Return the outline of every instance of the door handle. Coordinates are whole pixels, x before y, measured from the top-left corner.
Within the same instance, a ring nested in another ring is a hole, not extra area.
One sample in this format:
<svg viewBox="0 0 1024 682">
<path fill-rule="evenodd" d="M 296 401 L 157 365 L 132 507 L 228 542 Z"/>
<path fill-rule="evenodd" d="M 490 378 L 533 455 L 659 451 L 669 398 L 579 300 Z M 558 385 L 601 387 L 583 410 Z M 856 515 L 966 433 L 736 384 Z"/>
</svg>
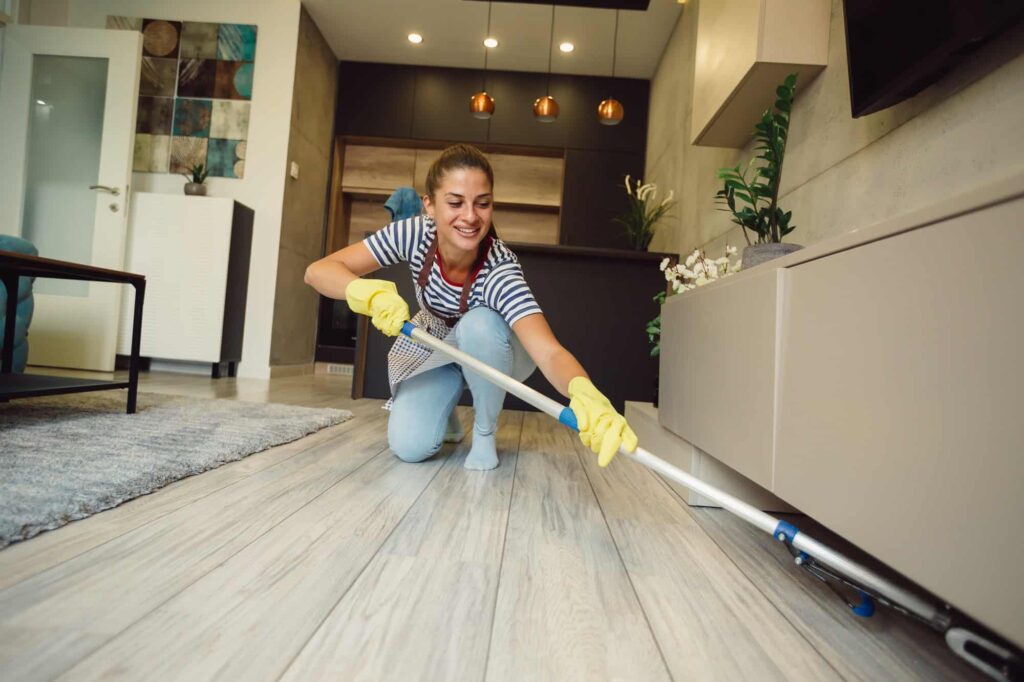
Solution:
<svg viewBox="0 0 1024 682">
<path fill-rule="evenodd" d="M 91 190 L 100 190 L 111 194 L 117 196 L 121 193 L 117 187 L 112 187 L 100 185 L 93 185 L 88 188 Z"/>
</svg>

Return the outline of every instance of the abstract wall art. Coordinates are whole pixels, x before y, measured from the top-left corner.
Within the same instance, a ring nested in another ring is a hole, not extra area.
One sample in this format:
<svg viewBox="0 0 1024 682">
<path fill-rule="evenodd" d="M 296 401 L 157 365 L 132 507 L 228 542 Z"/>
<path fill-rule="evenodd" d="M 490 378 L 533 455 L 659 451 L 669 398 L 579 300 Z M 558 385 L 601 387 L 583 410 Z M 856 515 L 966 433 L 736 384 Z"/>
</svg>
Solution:
<svg viewBox="0 0 1024 682">
<path fill-rule="evenodd" d="M 241 178 L 244 174 L 258 28 L 252 25 L 181 21 L 115 16 L 107 16 L 107 29 L 140 31 L 144 36 L 133 168 L 135 172 L 184 173 L 194 164 L 203 163 L 212 177 Z"/>
</svg>

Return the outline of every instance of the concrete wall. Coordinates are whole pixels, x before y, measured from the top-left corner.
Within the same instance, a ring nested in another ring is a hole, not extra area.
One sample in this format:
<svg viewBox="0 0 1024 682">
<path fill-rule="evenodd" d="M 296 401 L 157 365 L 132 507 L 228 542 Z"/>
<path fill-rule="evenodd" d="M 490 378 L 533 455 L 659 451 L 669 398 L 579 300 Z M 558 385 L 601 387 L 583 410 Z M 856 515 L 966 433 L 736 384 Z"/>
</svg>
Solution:
<svg viewBox="0 0 1024 682">
<path fill-rule="evenodd" d="M 312 261 L 321 257 L 331 156 L 338 61 L 326 40 L 304 7 L 301 11 L 295 73 L 295 85 L 287 160 L 299 164 L 299 179 L 287 178 L 285 184 L 274 310 L 270 361 L 273 366 L 313 363 L 314 355 L 319 295 L 302 281 L 305 269 Z"/>
<path fill-rule="evenodd" d="M 104 29 L 107 14 L 161 19 L 256 24 L 258 33 L 245 174 L 244 179 L 210 178 L 207 182 L 210 196 L 231 197 L 255 210 L 255 218 L 242 361 L 238 369 L 241 376 L 265 378 L 270 376 L 270 355 L 284 195 L 300 17 L 300 0 L 144 0 L 32 0 L 30 4 L 30 23 Z M 181 193 L 183 178 L 173 174 L 134 173 L 132 179 L 136 192 Z"/>
<path fill-rule="evenodd" d="M 1024 137 L 1018 128 L 1024 119 L 1024 26 L 1017 26 L 981 49 L 938 82 L 915 97 L 889 109 L 854 120 L 850 113 L 846 49 L 841 0 L 833 0 L 828 67 L 812 82 L 798 85 L 780 194 L 780 206 L 792 212 L 796 230 L 785 240 L 806 245 L 921 207 L 1008 175 L 1024 166 Z M 716 169 L 751 159 L 752 145 L 743 150 L 697 147 L 689 144 L 697 20 L 701 0 L 689 0 L 677 24 L 652 82 L 645 180 L 659 183 L 659 196 L 674 188 L 679 204 L 654 239 L 650 249 L 684 253 L 701 246 L 718 256 L 726 242 L 739 246 L 746 244 L 740 230 L 714 203 Z"/>
</svg>

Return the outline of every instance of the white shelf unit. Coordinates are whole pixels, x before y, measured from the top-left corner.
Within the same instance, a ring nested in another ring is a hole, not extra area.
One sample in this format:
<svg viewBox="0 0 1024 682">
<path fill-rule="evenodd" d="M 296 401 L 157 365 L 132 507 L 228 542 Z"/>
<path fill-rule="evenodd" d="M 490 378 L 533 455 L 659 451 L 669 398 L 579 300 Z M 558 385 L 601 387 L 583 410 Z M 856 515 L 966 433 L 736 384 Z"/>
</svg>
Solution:
<svg viewBox="0 0 1024 682">
<path fill-rule="evenodd" d="M 147 287 L 142 326 L 141 356 L 156 359 L 211 363 L 214 376 L 219 376 L 222 363 L 227 363 L 227 373 L 232 376 L 241 359 L 254 211 L 231 199 L 135 192 L 130 208 L 125 270 L 147 276 Z M 130 352 L 131 316 L 134 296 L 129 293 L 123 299 L 118 354 Z"/>
</svg>

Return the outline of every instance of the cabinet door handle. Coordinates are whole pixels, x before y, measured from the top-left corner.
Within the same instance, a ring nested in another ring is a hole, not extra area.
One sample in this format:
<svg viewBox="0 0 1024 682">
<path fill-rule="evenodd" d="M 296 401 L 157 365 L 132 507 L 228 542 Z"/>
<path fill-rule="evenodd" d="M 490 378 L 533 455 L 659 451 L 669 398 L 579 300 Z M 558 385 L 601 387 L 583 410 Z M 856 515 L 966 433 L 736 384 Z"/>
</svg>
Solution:
<svg viewBox="0 0 1024 682">
<path fill-rule="evenodd" d="M 117 196 L 121 193 L 117 187 L 112 187 L 100 185 L 93 185 L 88 188 L 94 190 L 100 190 L 111 194 Z"/>
</svg>

